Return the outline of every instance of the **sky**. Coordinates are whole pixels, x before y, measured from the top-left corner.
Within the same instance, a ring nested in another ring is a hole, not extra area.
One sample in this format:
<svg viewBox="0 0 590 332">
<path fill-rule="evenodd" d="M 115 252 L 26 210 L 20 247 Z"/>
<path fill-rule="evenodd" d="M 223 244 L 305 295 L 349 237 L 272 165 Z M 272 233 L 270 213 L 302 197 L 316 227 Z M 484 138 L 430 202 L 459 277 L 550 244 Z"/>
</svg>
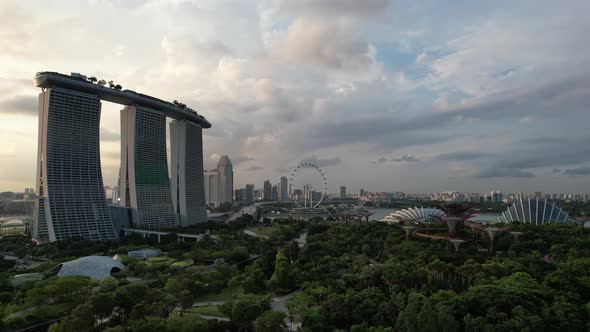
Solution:
<svg viewBox="0 0 590 332">
<path fill-rule="evenodd" d="M 78 72 L 116 82 L 126 88 L 169 100 L 179 99 L 206 117 L 214 126 L 204 131 L 204 165 L 210 169 L 224 153 L 233 161 L 236 187 L 251 183 L 260 188 L 266 178 L 273 183 L 302 161 L 312 161 L 324 170 L 331 193 L 344 184 L 351 193 L 359 190 L 421 192 L 456 191 L 484 192 L 493 189 L 504 191 L 590 192 L 590 89 L 589 1 L 519 1 L 259 0 L 190 0 L 110 0 L 64 1 L 1 0 L 0 13 L 0 191 L 18 191 L 34 186 L 37 148 L 37 89 L 31 80 L 38 71 Z M 115 186 L 119 167 L 120 106 L 104 102 L 101 123 L 101 158 L 105 185 Z"/>
</svg>

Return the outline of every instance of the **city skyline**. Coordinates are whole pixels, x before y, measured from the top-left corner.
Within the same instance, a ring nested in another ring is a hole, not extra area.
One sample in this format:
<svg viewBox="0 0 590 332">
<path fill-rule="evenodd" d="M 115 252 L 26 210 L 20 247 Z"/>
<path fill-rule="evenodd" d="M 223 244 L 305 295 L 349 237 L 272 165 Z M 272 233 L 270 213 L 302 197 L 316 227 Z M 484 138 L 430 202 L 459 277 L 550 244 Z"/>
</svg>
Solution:
<svg viewBox="0 0 590 332">
<path fill-rule="evenodd" d="M 0 62 L 5 69 L 0 77 L 0 140 L 0 191 L 18 191 L 34 185 L 37 147 L 37 90 L 30 81 L 35 72 L 48 69 L 68 73 L 72 71 L 103 77 L 150 94 L 184 100 L 216 125 L 203 134 L 205 170 L 212 168 L 221 155 L 228 154 L 234 163 L 235 188 L 272 179 L 273 184 L 301 161 L 309 160 L 320 165 L 328 176 L 329 192 L 337 193 L 340 185 L 355 193 L 362 187 L 370 191 L 439 192 L 444 190 L 486 192 L 495 187 L 505 192 L 586 192 L 590 184 L 590 153 L 585 125 L 590 119 L 589 72 L 590 47 L 585 41 L 590 24 L 585 17 L 590 5 L 583 1 L 568 2 L 568 6 L 553 2 L 538 1 L 479 3 L 390 2 L 385 0 L 347 1 L 336 7 L 332 0 L 310 1 L 245 1 L 238 4 L 222 1 L 132 2 L 112 1 L 81 3 L 63 0 L 50 4 L 27 1 L 6 1 L 0 4 L 0 34 L 6 42 L 0 46 Z M 100 132 L 103 182 L 108 186 L 116 185 L 120 164 L 119 106 L 104 102 Z M 100 34 L 101 42 L 73 48 L 68 45 L 94 39 Z"/>
</svg>

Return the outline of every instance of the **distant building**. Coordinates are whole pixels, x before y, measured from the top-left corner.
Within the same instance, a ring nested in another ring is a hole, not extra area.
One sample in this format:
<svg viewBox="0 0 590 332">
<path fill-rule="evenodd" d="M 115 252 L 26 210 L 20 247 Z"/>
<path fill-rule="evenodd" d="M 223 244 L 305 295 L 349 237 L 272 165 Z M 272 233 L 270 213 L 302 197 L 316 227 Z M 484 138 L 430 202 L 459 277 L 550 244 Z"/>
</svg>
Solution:
<svg viewBox="0 0 590 332">
<path fill-rule="evenodd" d="M 346 199 L 346 187 L 344 186 L 340 186 L 340 199 Z"/>
<path fill-rule="evenodd" d="M 266 201 L 271 201 L 272 199 L 272 186 L 269 180 L 265 180 L 264 182 L 263 189 L 263 200 Z"/>
<path fill-rule="evenodd" d="M 279 194 L 278 185 L 273 185 L 272 188 L 271 200 L 274 201 L 278 201 L 279 199 Z"/>
<path fill-rule="evenodd" d="M 359 196 L 361 196 L 361 197 L 365 195 L 365 190 L 364 189 L 360 189 Z"/>
<path fill-rule="evenodd" d="M 231 203 L 234 197 L 233 182 L 233 166 L 228 156 L 224 155 L 220 159 L 217 165 L 217 168 L 213 170 L 208 170 L 204 171 L 205 191 L 205 197 L 206 203 L 212 206 L 219 206 L 224 203 Z"/>
<path fill-rule="evenodd" d="M 245 190 L 245 201 L 248 205 L 249 204 L 253 203 L 255 198 L 254 193 L 255 190 L 253 189 L 255 188 L 254 184 L 247 184 Z"/>
<path fill-rule="evenodd" d="M 289 196 L 288 181 L 287 177 L 283 176 L 281 176 L 278 184 L 277 185 L 278 194 L 279 194 L 278 199 L 284 201 L 289 200 Z"/>
</svg>

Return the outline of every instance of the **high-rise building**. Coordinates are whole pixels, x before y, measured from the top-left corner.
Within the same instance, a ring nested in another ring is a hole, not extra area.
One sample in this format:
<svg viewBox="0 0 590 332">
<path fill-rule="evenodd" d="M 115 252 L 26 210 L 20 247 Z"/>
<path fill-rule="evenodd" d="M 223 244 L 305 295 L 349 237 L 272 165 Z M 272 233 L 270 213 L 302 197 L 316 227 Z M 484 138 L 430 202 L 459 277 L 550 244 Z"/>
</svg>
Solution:
<svg viewBox="0 0 590 332">
<path fill-rule="evenodd" d="M 233 199 L 233 167 L 231 161 L 227 155 L 223 155 L 220 159 L 217 165 L 218 178 L 219 184 L 219 200 L 220 204 L 227 203 L 231 203 Z"/>
<path fill-rule="evenodd" d="M 255 188 L 254 184 L 247 184 L 245 190 L 245 200 L 247 204 L 250 204 L 254 202 L 254 198 L 255 198 L 254 194 L 254 190 Z"/>
<path fill-rule="evenodd" d="M 149 229 L 161 229 L 177 227 L 176 215 L 173 207 L 169 180 L 166 147 L 166 119 L 163 113 L 141 106 L 126 106 L 121 112 L 121 172 L 120 176 L 121 182 L 120 187 L 125 189 L 121 191 L 121 205 L 126 206 L 132 209 L 132 222 L 134 227 Z"/>
<path fill-rule="evenodd" d="M 244 194 L 245 190 L 243 189 L 238 189 L 234 190 L 234 201 L 241 202 L 245 200 Z"/>
<path fill-rule="evenodd" d="M 272 200 L 272 186 L 269 180 L 265 180 L 264 182 L 263 189 L 263 199 L 264 201 L 268 201 Z"/>
<path fill-rule="evenodd" d="M 360 197 L 364 196 L 366 192 L 365 191 L 364 189 L 360 189 L 359 194 Z"/>
<path fill-rule="evenodd" d="M 215 170 L 208 170 L 204 172 L 205 182 L 205 197 L 207 204 L 214 206 L 218 206 L 224 203 L 232 203 L 234 195 L 233 184 L 233 166 L 228 156 L 224 155 L 220 159 Z"/>
<path fill-rule="evenodd" d="M 57 87 L 52 87 L 43 91 L 39 96 L 39 118 L 38 155 L 36 185 L 35 215 L 32 232 L 34 237 L 42 242 L 59 240 L 74 237 L 96 240 L 116 238 L 116 233 L 107 209 L 101 170 L 99 142 L 99 123 L 101 111 L 101 103 L 99 97 L 95 95 Z"/>
<path fill-rule="evenodd" d="M 346 187 L 344 186 L 340 186 L 340 199 L 346 199 Z"/>
<path fill-rule="evenodd" d="M 94 240 L 117 238 L 117 230 L 122 224 L 112 225 L 117 213 L 110 214 L 116 207 L 107 208 L 101 170 L 99 144 L 99 124 L 101 109 L 101 99 L 128 106 L 121 112 L 121 168 L 117 196 L 113 188 L 113 198 L 120 196 L 119 204 L 130 208 L 118 209 L 131 217 L 133 227 L 150 228 L 164 228 L 177 226 L 171 197 L 166 150 L 166 117 L 194 122 L 202 128 L 210 128 L 211 124 L 195 111 L 181 104 L 168 102 L 136 92 L 94 83 L 82 75 L 74 73 L 70 76 L 52 72 L 39 72 L 34 80 L 36 86 L 44 88 L 39 98 L 39 136 L 36 188 L 35 217 L 32 228 L 33 237 L 42 242 L 78 237 Z M 173 159 L 172 165 L 178 165 L 179 161 Z"/>
<path fill-rule="evenodd" d="M 204 171 L 204 180 L 205 200 L 208 205 L 215 206 L 219 206 L 218 191 L 218 183 L 217 176 L 218 174 L 216 169 L 214 170 L 208 170 Z"/>
<path fill-rule="evenodd" d="M 287 177 L 283 176 L 281 176 L 278 184 L 277 184 L 279 195 L 279 200 L 285 201 L 289 200 L 289 196 L 288 181 Z"/>
<path fill-rule="evenodd" d="M 279 196 L 278 185 L 273 185 L 272 187 L 271 200 L 273 201 L 277 201 L 279 200 Z"/>
<path fill-rule="evenodd" d="M 185 226 L 207 222 L 207 216 L 205 198 L 203 168 L 202 135 L 202 128 L 196 123 L 185 120 L 175 120 L 170 123 L 171 149 L 171 185 L 172 201 L 175 213 L 178 216 L 180 225 Z"/>
</svg>

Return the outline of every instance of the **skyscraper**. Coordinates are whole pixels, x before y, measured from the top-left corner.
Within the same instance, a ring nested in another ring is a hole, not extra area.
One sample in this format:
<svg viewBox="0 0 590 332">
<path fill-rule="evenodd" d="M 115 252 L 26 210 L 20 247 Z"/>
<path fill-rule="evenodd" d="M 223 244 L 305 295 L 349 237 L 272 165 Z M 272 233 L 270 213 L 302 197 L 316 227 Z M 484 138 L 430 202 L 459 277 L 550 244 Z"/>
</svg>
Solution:
<svg viewBox="0 0 590 332">
<path fill-rule="evenodd" d="M 247 204 L 250 204 L 254 202 L 254 191 L 255 187 L 254 184 L 247 184 L 245 190 L 245 200 Z"/>
<path fill-rule="evenodd" d="M 279 199 L 279 194 L 278 187 L 277 185 L 273 185 L 272 188 L 271 200 L 274 201 L 280 200 Z"/>
<path fill-rule="evenodd" d="M 288 180 L 287 177 L 281 175 L 279 183 L 277 184 L 279 195 L 279 200 L 289 200 L 288 184 Z"/>
<path fill-rule="evenodd" d="M 272 186 L 269 180 L 265 180 L 263 186 L 263 199 L 264 201 L 268 201 L 272 200 Z"/>
<path fill-rule="evenodd" d="M 162 229 L 175 227 L 177 223 L 172 202 L 168 172 L 168 167 L 166 149 L 166 120 L 163 113 L 141 106 L 126 106 L 121 112 L 121 188 L 126 188 L 121 190 L 121 205 L 132 208 L 132 220 L 134 227 L 150 229 Z"/>
<path fill-rule="evenodd" d="M 231 161 L 227 155 L 223 155 L 220 159 L 217 165 L 219 192 L 218 190 L 220 204 L 227 203 L 231 203 L 233 200 L 233 167 Z"/>
<path fill-rule="evenodd" d="M 340 199 L 346 199 L 346 187 L 344 186 L 340 186 Z"/>
<path fill-rule="evenodd" d="M 214 206 L 218 206 L 224 203 L 232 203 L 234 194 L 233 187 L 233 166 L 228 156 L 224 155 L 220 159 L 215 170 L 208 170 L 204 172 L 205 182 L 205 197 L 207 204 Z"/>
<path fill-rule="evenodd" d="M 202 128 L 196 123 L 184 120 L 175 120 L 170 123 L 171 147 L 171 185 L 172 201 L 175 212 L 179 219 L 179 225 L 184 226 L 207 222 L 207 214 L 205 204 L 205 198 L 203 168 L 202 137 Z"/>
<path fill-rule="evenodd" d="M 216 169 L 214 170 L 208 170 L 204 171 L 204 182 L 205 196 L 205 200 L 208 205 L 215 206 L 219 206 L 218 193 L 218 183 L 217 176 L 218 174 Z"/>
<path fill-rule="evenodd" d="M 32 231 L 33 237 L 42 242 L 60 240 L 73 237 L 78 237 L 94 240 L 103 240 L 117 237 L 107 209 L 101 170 L 99 143 L 99 123 L 101 111 L 101 103 L 98 96 L 57 87 L 52 87 L 39 94 L 39 125 L 37 174 L 36 183 L 37 197 L 35 203 L 35 218 Z"/>
</svg>

